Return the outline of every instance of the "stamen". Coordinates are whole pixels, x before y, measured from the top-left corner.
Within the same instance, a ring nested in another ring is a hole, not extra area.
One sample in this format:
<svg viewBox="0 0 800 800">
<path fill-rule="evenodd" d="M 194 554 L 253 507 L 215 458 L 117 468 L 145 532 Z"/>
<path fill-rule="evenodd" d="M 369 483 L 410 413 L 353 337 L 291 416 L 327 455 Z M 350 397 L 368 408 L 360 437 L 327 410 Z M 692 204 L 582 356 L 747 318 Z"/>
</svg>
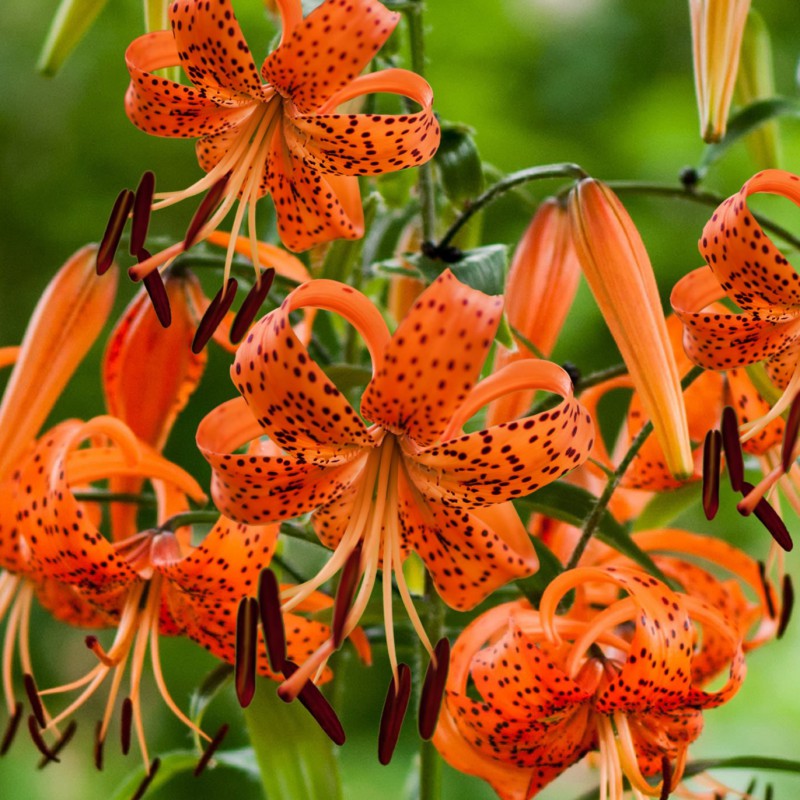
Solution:
<svg viewBox="0 0 800 800">
<path fill-rule="evenodd" d="M 794 603 L 794 591 L 791 577 L 788 573 L 784 575 L 782 586 L 782 600 L 780 617 L 777 632 L 777 638 L 780 639 L 784 634 L 790 620 Z"/>
<path fill-rule="evenodd" d="M 450 645 L 448 638 L 443 637 L 437 643 L 426 671 L 424 682 L 420 697 L 418 720 L 419 734 L 423 740 L 428 740 L 432 737 L 436 727 L 444 694 L 445 686 L 449 669 Z"/>
<path fill-rule="evenodd" d="M 171 310 L 167 291 L 160 273 L 157 268 L 144 277 L 143 282 L 145 288 L 149 296 L 155 312 L 158 319 L 163 328 L 168 328 L 172 322 Z M 140 252 L 140 256 L 149 257 L 149 253 L 144 249 Z"/>
<path fill-rule="evenodd" d="M 285 702 L 291 702 L 297 697 L 307 683 L 312 680 L 312 675 L 321 673 L 328 659 L 334 651 L 332 640 L 327 639 L 309 656 L 297 670 L 288 675 L 277 691 L 280 698 Z"/>
<path fill-rule="evenodd" d="M 758 565 L 759 575 L 764 593 L 769 619 L 774 619 L 776 615 L 776 611 L 773 602 L 771 588 L 766 576 L 766 564 L 762 561 L 758 561 Z"/>
<path fill-rule="evenodd" d="M 773 800 L 774 791 L 772 783 L 766 785 L 765 791 L 764 800 Z"/>
<path fill-rule="evenodd" d="M 137 790 L 130 800 L 141 800 L 154 778 L 160 766 L 160 759 L 157 757 L 151 762 L 149 772 L 140 784 Z"/>
<path fill-rule="evenodd" d="M 183 244 L 184 250 L 191 248 L 196 242 L 199 234 L 201 230 L 212 215 L 219 204 L 224 194 L 231 174 L 227 173 L 210 188 L 198 207 L 187 229 Z"/>
<path fill-rule="evenodd" d="M 256 282 L 248 293 L 233 321 L 230 332 L 230 340 L 232 344 L 238 344 L 243 339 L 253 320 L 260 309 L 272 285 L 275 274 L 274 268 L 270 268 L 260 275 Z"/>
<path fill-rule="evenodd" d="M 286 642 L 283 618 L 281 610 L 279 585 L 273 572 L 268 569 L 263 569 L 259 577 L 258 599 L 262 628 L 270 666 L 273 672 L 283 673 L 286 659 Z"/>
<path fill-rule="evenodd" d="M 766 499 L 761 497 L 753 508 L 752 512 L 784 550 L 791 551 L 793 547 L 793 542 L 785 524 L 779 515 Z M 746 496 L 756 488 L 745 480 L 742 484 L 742 491 Z M 742 514 L 746 516 L 747 512 L 741 501 L 737 507 Z"/>
<path fill-rule="evenodd" d="M 238 288 L 238 282 L 231 277 L 225 286 L 218 291 L 206 310 L 199 324 L 192 343 L 192 352 L 196 354 L 200 353 L 208 342 L 216 329 L 219 325 L 232 304 Z"/>
<path fill-rule="evenodd" d="M 48 747 L 41 734 L 40 728 L 34 715 L 32 713 L 28 718 L 28 726 L 32 741 L 43 756 L 49 760 L 58 762 L 60 761 Z"/>
<path fill-rule="evenodd" d="M 95 767 L 98 771 L 102 771 L 103 767 L 103 754 L 104 748 L 103 725 L 102 720 L 98 720 L 95 729 L 94 751 L 93 751 Z"/>
<path fill-rule="evenodd" d="M 389 765 L 396 746 L 409 701 L 411 686 L 411 671 L 407 664 L 401 662 L 398 666 L 397 677 L 392 677 L 387 692 L 380 723 L 378 750 L 379 761 L 383 765 Z"/>
<path fill-rule="evenodd" d="M 744 465 L 736 411 L 730 406 L 726 406 L 722 414 L 721 427 L 722 445 L 728 471 L 730 483 L 734 491 L 742 491 L 744 480 Z"/>
<path fill-rule="evenodd" d="M 242 708 L 246 708 L 253 699 L 255 688 L 258 624 L 259 607 L 257 601 L 250 597 L 243 597 L 238 608 L 235 649 L 235 685 L 238 701 Z"/>
<path fill-rule="evenodd" d="M 798 433 L 800 430 L 800 391 L 795 396 L 790 408 L 784 432 L 781 453 L 781 461 L 784 472 L 788 472 L 794 461 L 794 454 Z"/>
<path fill-rule="evenodd" d="M 85 644 L 88 649 L 90 649 L 105 666 L 112 668 L 118 663 L 116 659 L 111 658 L 105 651 L 102 646 L 94 635 L 87 635 L 85 638 Z"/>
<path fill-rule="evenodd" d="M 31 709 L 39 726 L 44 729 L 46 722 L 44 710 L 38 692 L 34 678 L 30 673 L 26 673 L 23 677 L 24 687 L 31 706 Z"/>
<path fill-rule="evenodd" d="M 308 681 L 296 697 L 315 719 L 322 729 L 334 743 L 340 746 L 344 744 L 346 738 L 344 730 L 333 708 L 315 684 Z M 298 665 L 287 659 L 285 663 L 284 673 L 289 679 L 298 669 Z"/>
<path fill-rule="evenodd" d="M 360 542 L 350 554 L 341 575 L 334 602 L 332 626 L 332 635 L 333 645 L 336 650 L 340 647 L 345 636 L 345 624 L 355 593 L 360 575 L 361 561 L 361 547 Z"/>
<path fill-rule="evenodd" d="M 668 800 L 670 794 L 672 790 L 672 765 L 667 755 L 662 755 L 662 786 L 659 800 Z"/>
<path fill-rule="evenodd" d="M 73 738 L 77 729 L 77 723 L 73 719 L 68 725 L 59 739 L 51 750 L 52 758 L 44 756 L 37 766 L 37 769 L 41 770 L 46 766 L 53 761 L 59 761 L 56 757 L 66 746 Z"/>
<path fill-rule="evenodd" d="M 197 777 L 203 772 L 210 761 L 214 753 L 219 747 L 229 730 L 228 724 L 223 724 L 220 728 L 204 751 L 193 772 L 194 776 Z"/>
<path fill-rule="evenodd" d="M 121 710 L 121 750 L 123 755 L 127 755 L 130 751 L 133 716 L 133 703 L 130 697 L 125 697 L 122 703 Z"/>
<path fill-rule="evenodd" d="M 155 177 L 153 172 L 148 170 L 144 172 L 137 187 L 133 204 L 132 223 L 132 229 L 130 243 L 130 255 L 138 257 L 140 250 L 144 247 L 150 219 L 151 210 L 155 187 Z"/>
<path fill-rule="evenodd" d="M 115 202 L 99 247 L 96 260 L 96 271 L 98 275 L 103 275 L 110 267 L 113 261 L 130 212 L 134 203 L 134 193 L 128 189 L 122 189 Z"/>
<path fill-rule="evenodd" d="M 14 711 L 9 720 L 0 745 L 0 756 L 4 756 L 8 751 L 12 744 L 20 724 L 23 712 L 23 705 L 20 701 L 15 704 Z"/>
<path fill-rule="evenodd" d="M 716 516 L 719 506 L 720 459 L 722 444 L 722 436 L 718 430 L 708 430 L 704 441 L 703 458 L 703 484 L 702 491 L 703 507 L 707 520 L 711 520 Z"/>
</svg>

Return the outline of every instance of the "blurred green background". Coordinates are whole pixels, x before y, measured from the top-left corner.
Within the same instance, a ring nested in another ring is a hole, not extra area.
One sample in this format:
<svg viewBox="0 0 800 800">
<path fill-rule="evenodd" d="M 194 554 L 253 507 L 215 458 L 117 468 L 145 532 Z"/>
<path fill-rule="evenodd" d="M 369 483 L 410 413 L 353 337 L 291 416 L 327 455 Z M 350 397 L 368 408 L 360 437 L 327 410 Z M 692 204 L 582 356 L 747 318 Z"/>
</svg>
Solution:
<svg viewBox="0 0 800 800">
<path fill-rule="evenodd" d="M 702 153 L 694 96 L 687 3 L 611 0 L 430 0 L 426 13 L 428 77 L 436 93 L 436 109 L 443 118 L 473 126 L 482 158 L 505 172 L 548 162 L 576 161 L 598 178 L 676 181 L 681 167 L 698 163 Z M 112 0 L 58 76 L 50 80 L 35 73 L 35 62 L 57 4 L 52 0 L 0 4 L 0 99 L 0 204 L 4 227 L 0 240 L 0 344 L 18 343 L 37 297 L 56 268 L 78 247 L 101 236 L 112 201 L 122 186 L 134 186 L 145 167 L 156 170 L 160 187 L 185 187 L 199 175 L 191 142 L 151 138 L 136 130 L 125 117 L 122 101 L 128 78 L 123 59 L 124 46 L 143 29 L 142 5 L 132 0 Z M 783 640 L 751 655 L 746 686 L 732 704 L 706 715 L 707 733 L 693 749 L 693 756 L 724 756 L 744 753 L 796 757 L 800 751 L 800 695 L 792 686 L 800 651 L 798 624 Z M 415 740 L 410 719 L 391 766 L 380 767 L 375 756 L 377 725 L 388 673 L 379 663 L 375 677 L 347 658 L 339 670 L 348 743 L 341 753 L 346 799 L 414 797 Z M 60 764 L 36 772 L 37 753 L 21 734 L 10 755 L 0 761 L 0 797 L 81 799 L 107 797 L 137 757 L 121 758 L 110 738 L 104 773 L 93 771 L 91 752 L 93 721 L 101 712 L 101 698 L 80 712 L 81 729 Z M 649 249 L 665 297 L 675 278 L 700 264 L 696 242 L 709 211 L 680 201 L 631 199 L 627 203 Z M 588 371 L 615 362 L 614 347 L 583 287 L 555 356 Z M 55 628 L 37 611 L 32 636 L 40 687 L 82 674 L 91 664 L 81 636 Z M 210 368 L 200 394 L 173 434 L 167 453 L 207 481 L 208 471 L 194 452 L 193 429 L 204 410 L 234 394 L 227 375 L 228 356 L 212 348 Z M 798 8 L 793 0 L 755 2 L 773 34 L 778 92 L 796 95 Z M 182 777 L 149 795 L 153 798 L 260 797 L 259 786 L 231 770 L 218 769 L 197 780 Z M 163 643 L 165 673 L 174 696 L 185 708 L 192 688 L 215 663 L 203 652 L 184 640 Z M 102 349 L 97 346 L 66 393 L 57 415 L 87 416 L 103 409 L 97 370 Z M 155 753 L 189 744 L 185 730 L 166 712 L 150 682 L 145 691 L 146 727 Z M 693 514 L 681 522 L 730 538 L 763 556 L 768 536 L 756 522 L 726 513 L 709 525 Z M 485 217 L 486 241 L 515 242 L 531 213 L 517 203 L 500 202 Z M 707 185 L 726 195 L 734 192 L 756 167 L 739 144 L 708 177 Z M 272 34 L 258 0 L 237 0 L 235 7 L 258 62 Z M 484 783 L 446 770 L 445 798 L 488 798 L 494 796 Z M 593 781 L 589 769 L 581 766 L 542 793 L 542 798 L 573 798 Z M 210 711 L 209 731 L 225 719 L 234 722 L 230 744 L 245 744 L 241 717 L 229 695 Z M 796 121 L 781 121 L 785 168 L 800 172 L 800 130 Z M 777 799 L 800 797 L 800 780 L 774 775 Z M 800 233 L 800 214 L 784 202 L 774 210 L 784 223 Z M 119 301 L 120 310 L 135 291 L 123 281 Z M 718 776 L 742 788 L 748 774 Z M 541 196 L 560 187 L 555 183 L 533 189 Z M 170 227 L 156 218 L 156 230 L 168 234 Z M 796 573 L 796 555 L 789 555 L 788 564 Z M 724 494 L 723 505 L 732 508 L 733 497 Z"/>
</svg>

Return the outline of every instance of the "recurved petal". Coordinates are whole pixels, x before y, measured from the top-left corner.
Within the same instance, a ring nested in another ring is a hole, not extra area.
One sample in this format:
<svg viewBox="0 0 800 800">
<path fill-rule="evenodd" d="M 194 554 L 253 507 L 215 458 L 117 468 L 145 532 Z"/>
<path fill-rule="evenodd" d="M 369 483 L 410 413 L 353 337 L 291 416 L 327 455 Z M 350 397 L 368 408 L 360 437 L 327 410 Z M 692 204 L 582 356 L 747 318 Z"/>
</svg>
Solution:
<svg viewBox="0 0 800 800">
<path fill-rule="evenodd" d="M 223 404 L 212 411 L 201 421 L 197 433 L 197 446 L 212 468 L 212 493 L 215 503 L 223 514 L 245 524 L 257 525 L 290 518 L 316 509 L 341 496 L 359 475 L 363 466 L 362 451 L 354 448 L 345 453 L 332 451 L 325 465 L 316 464 L 288 455 L 279 455 L 280 451 L 272 442 L 271 454 L 236 454 L 237 448 L 261 435 L 261 431 L 241 398 Z"/>
<path fill-rule="evenodd" d="M 726 372 L 727 392 L 730 399 L 730 404 L 735 408 L 740 424 L 745 427 L 750 423 L 767 415 L 770 410 L 770 405 L 758 391 L 745 370 L 741 369 L 733 369 Z M 755 435 L 742 443 L 743 450 L 751 454 L 762 456 L 775 446 L 780 444 L 783 438 L 785 425 L 783 418 L 779 416 L 762 429 Z"/>
<path fill-rule="evenodd" d="M 363 416 L 398 435 L 404 435 L 414 446 L 425 447 L 439 439 L 459 406 L 464 402 L 476 382 L 500 321 L 503 305 L 502 297 L 488 296 L 459 282 L 449 270 L 445 270 L 419 297 L 385 349 L 385 357 L 363 395 L 361 409 Z"/>
<path fill-rule="evenodd" d="M 313 112 L 329 99 L 333 93 L 350 83 L 364 68 L 388 38 L 399 20 L 399 13 L 390 11 L 376 0 L 354 0 L 344 3 L 333 0 L 326 0 L 302 21 L 297 23 L 293 8 L 290 21 L 295 24 L 289 34 L 284 33 L 280 46 L 266 58 L 262 66 L 262 76 L 303 113 Z"/>
<path fill-rule="evenodd" d="M 96 246 L 86 246 L 72 256 L 50 282 L 32 315 L 0 405 L 0 480 L 7 476 L 25 449 L 29 447 L 76 368 L 101 331 L 111 310 L 116 292 L 117 272 L 114 268 L 99 281 L 95 272 Z"/>
<path fill-rule="evenodd" d="M 173 36 L 169 31 L 158 31 L 140 36 L 129 45 L 125 55 L 127 67 L 132 79 L 125 96 L 125 110 L 131 122 L 146 133 L 165 137 L 194 138 L 222 132 L 234 126 L 252 112 L 252 101 L 248 98 L 229 94 L 219 96 L 219 101 L 228 103 L 224 107 L 208 97 L 208 92 L 180 84 L 154 74 L 159 69 L 180 65 L 180 60 Z"/>
<path fill-rule="evenodd" d="M 283 127 L 286 143 L 294 156 L 310 167 L 326 174 L 349 175 L 376 175 L 424 164 L 435 154 L 440 141 L 440 129 L 432 108 L 433 94 L 429 84 L 416 74 L 402 69 L 391 69 L 360 76 L 339 92 L 316 114 L 301 114 L 291 110 L 284 118 Z M 414 113 L 386 114 L 330 114 L 338 105 L 361 95 L 379 92 L 403 95 L 421 106 L 421 110 Z"/>
<path fill-rule="evenodd" d="M 415 550 L 423 560 L 438 592 L 447 604 L 462 611 L 472 608 L 497 588 L 512 580 L 529 575 L 537 569 L 538 560 L 529 538 L 513 507 L 504 504 L 474 512 L 449 507 L 437 501 L 425 501 L 401 471 L 398 484 L 399 507 L 404 549 Z"/>
</svg>

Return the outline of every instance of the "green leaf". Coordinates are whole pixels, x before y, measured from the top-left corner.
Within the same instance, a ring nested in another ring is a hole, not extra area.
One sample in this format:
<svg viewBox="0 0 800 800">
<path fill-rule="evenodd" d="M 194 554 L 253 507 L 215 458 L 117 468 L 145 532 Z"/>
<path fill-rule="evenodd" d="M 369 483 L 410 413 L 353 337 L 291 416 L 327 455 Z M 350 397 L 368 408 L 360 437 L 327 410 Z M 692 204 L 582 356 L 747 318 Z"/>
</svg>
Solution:
<svg viewBox="0 0 800 800">
<path fill-rule="evenodd" d="M 792 98 L 780 97 L 775 97 L 757 101 L 742 109 L 729 120 L 727 131 L 722 140 L 707 147 L 700 164 L 699 171 L 704 174 L 709 167 L 723 156 L 730 146 L 749 134 L 768 121 L 780 116 L 800 117 L 800 101 Z"/>
<path fill-rule="evenodd" d="M 229 684 L 233 675 L 233 666 L 226 663 L 221 663 L 206 675 L 202 682 L 192 694 L 190 701 L 190 710 L 189 715 L 192 721 L 199 727 L 208 706 L 225 686 Z"/>
<path fill-rule="evenodd" d="M 564 569 L 558 557 L 539 539 L 533 536 L 532 541 L 539 560 L 539 568 L 534 575 L 515 581 L 516 585 L 534 607 L 538 608 L 541 597 L 547 587 Z"/>
<path fill-rule="evenodd" d="M 770 405 L 774 405 L 780 398 L 782 393 L 773 383 L 768 374 L 763 363 L 749 364 L 745 368 L 748 375 L 758 392 Z"/>
<path fill-rule="evenodd" d="M 177 774 L 194 770 L 198 762 L 198 755 L 192 750 L 175 750 L 159 756 L 160 766 L 152 782 L 150 783 L 148 793 L 165 784 Z M 125 776 L 112 795 L 109 800 L 130 800 L 146 776 L 146 767 L 142 764 Z"/>
<path fill-rule="evenodd" d="M 503 293 L 508 262 L 508 247 L 503 244 L 492 244 L 464 252 L 462 257 L 457 262 L 449 263 L 436 259 L 432 259 L 421 253 L 407 254 L 406 260 L 418 269 L 428 283 L 432 282 L 448 267 L 458 279 L 469 286 L 490 295 L 498 295 Z"/>
<path fill-rule="evenodd" d="M 341 362 L 332 364 L 326 367 L 325 372 L 327 376 L 336 386 L 341 391 L 346 393 L 353 388 L 359 386 L 364 386 L 369 382 L 372 377 L 372 371 L 371 367 L 361 366 Z"/>
<path fill-rule="evenodd" d="M 507 349 L 512 351 L 516 349 L 516 344 L 510 323 L 509 322 L 505 313 L 502 314 L 501 320 L 495 335 L 495 340 L 505 347 Z"/>
<path fill-rule="evenodd" d="M 666 527 L 682 513 L 690 507 L 698 503 L 701 497 L 701 483 L 693 482 L 673 490 L 657 493 L 634 522 L 634 532 Z"/>
<path fill-rule="evenodd" d="M 443 189 L 453 204 L 462 205 L 468 200 L 480 194 L 483 190 L 483 169 L 471 129 L 466 126 L 458 124 L 442 123 L 441 142 L 433 161 L 439 166 Z"/>
<path fill-rule="evenodd" d="M 262 783 L 268 800 L 342 800 L 342 790 L 338 763 L 333 744 L 304 707 L 297 701 L 287 704 L 277 696 L 275 683 L 265 679 L 258 679 L 254 701 L 245 711 L 245 718 L 260 770 Z"/>
<path fill-rule="evenodd" d="M 363 237 L 356 239 L 336 239 L 330 245 L 324 258 L 320 277 L 347 283 L 352 282 L 348 280 L 353 273 L 360 258 L 363 249 L 364 241 Z M 369 229 L 376 214 L 378 202 L 378 196 L 374 193 L 365 199 L 363 204 L 365 229 Z"/>
<path fill-rule="evenodd" d="M 738 756 L 728 758 L 697 760 L 686 765 L 685 774 L 687 778 L 712 769 L 751 769 L 775 771 L 800 774 L 800 761 L 779 758 L 760 756 Z"/>
<path fill-rule="evenodd" d="M 584 489 L 567 483 L 557 482 L 543 487 L 527 497 L 514 501 L 515 506 L 529 512 L 538 512 L 580 528 L 591 513 L 597 501 L 596 497 Z M 595 535 L 599 540 L 612 547 L 638 564 L 655 577 L 670 584 L 648 554 L 639 548 L 632 539 L 628 531 L 606 509 L 603 513 Z"/>
<path fill-rule="evenodd" d="M 106 6 L 107 0 L 62 0 L 56 12 L 37 63 L 37 69 L 46 76 L 54 76 L 66 59 L 89 29 L 100 12 Z"/>
</svg>

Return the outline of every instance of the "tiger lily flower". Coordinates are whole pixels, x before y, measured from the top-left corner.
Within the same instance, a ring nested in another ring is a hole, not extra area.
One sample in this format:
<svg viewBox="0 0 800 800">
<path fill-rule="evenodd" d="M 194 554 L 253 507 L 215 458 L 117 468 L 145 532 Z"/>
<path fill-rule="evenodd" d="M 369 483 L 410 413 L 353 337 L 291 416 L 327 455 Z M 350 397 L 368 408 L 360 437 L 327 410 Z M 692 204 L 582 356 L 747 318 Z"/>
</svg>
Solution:
<svg viewBox="0 0 800 800">
<path fill-rule="evenodd" d="M 585 277 L 629 371 L 648 418 L 653 422 L 654 430 L 670 471 L 680 481 L 693 474 L 693 463 L 685 410 L 678 371 L 670 344 L 652 267 L 640 236 L 623 205 L 608 186 L 587 178 L 570 191 L 569 208 L 575 246 Z"/>
<path fill-rule="evenodd" d="M 246 214 L 256 257 L 256 203 L 267 193 L 273 198 L 280 238 L 285 246 L 296 252 L 336 238 L 359 238 L 364 224 L 357 176 L 373 176 L 425 163 L 437 150 L 440 134 L 432 109 L 432 89 L 420 76 L 398 68 L 360 74 L 391 34 L 400 17 L 375 0 L 356 0 L 347 4 L 327 0 L 303 19 L 300 0 L 283 0 L 277 4 L 282 23 L 281 43 L 263 62 L 260 76 L 228 0 L 206 3 L 195 0 L 176 0 L 169 7 L 170 30 L 146 34 L 133 41 L 125 54 L 131 81 L 126 97 L 126 111 L 131 121 L 144 132 L 159 136 L 197 139 L 197 157 L 207 175 L 185 190 L 156 195 L 155 210 L 208 191 L 208 202 L 185 240 L 143 259 L 130 273 L 139 280 L 214 230 L 238 201 L 230 242 L 236 239 Z M 339 106 L 361 95 L 378 92 L 400 95 L 421 106 L 418 112 L 380 115 L 337 113 Z M 155 71 L 180 64 L 193 85 L 185 86 L 157 76 Z M 231 243 L 226 263 L 225 286 L 233 251 Z"/>
<path fill-rule="evenodd" d="M 520 333 L 536 348 L 537 352 L 531 352 L 522 341 L 517 341 L 515 352 L 498 345 L 493 368 L 496 372 L 507 364 L 522 358 L 549 357 L 555 344 L 577 290 L 580 274 L 580 263 L 577 258 L 572 240 L 568 212 L 562 204 L 552 198 L 542 203 L 530 223 L 516 249 L 510 266 L 506 288 L 506 316 L 511 326 Z M 517 393 L 493 402 L 487 410 L 487 424 L 512 420 L 525 413 L 530 407 L 534 395 L 530 391 Z"/>
<path fill-rule="evenodd" d="M 723 704 L 736 693 L 744 677 L 745 667 L 738 633 L 717 609 L 696 598 L 673 591 L 639 570 L 608 566 L 578 568 L 562 574 L 549 585 L 536 612 L 525 601 L 501 605 L 480 616 L 464 630 L 454 646 L 443 711 L 433 742 L 446 761 L 458 769 L 489 781 L 502 800 L 527 800 L 588 752 L 599 750 L 601 795 L 612 800 L 623 799 L 623 778 L 627 778 L 636 797 L 666 797 L 682 778 L 688 747 L 702 730 L 702 710 Z M 705 692 L 701 687 L 711 676 L 697 671 L 696 624 L 722 640 L 729 655 L 730 678 L 717 692 Z M 582 592 L 607 587 L 608 600 L 599 611 L 581 603 Z M 555 610 L 565 593 L 577 590 L 576 609 L 559 616 Z M 466 692 L 470 677 L 482 700 L 473 700 Z M 655 785 L 646 779 L 661 774 L 664 778 Z"/>
<path fill-rule="evenodd" d="M 432 649 L 410 597 L 401 565 L 412 550 L 422 558 L 440 595 L 452 608 L 471 609 L 498 586 L 537 569 L 533 545 L 508 500 L 528 494 L 582 463 L 592 444 L 593 422 L 573 397 L 568 375 L 556 365 L 534 359 L 515 363 L 476 384 L 502 314 L 502 300 L 468 288 L 447 271 L 422 293 L 392 337 L 378 309 L 365 296 L 350 287 L 332 281 L 314 280 L 291 292 L 281 307 L 263 318 L 240 347 L 230 374 L 242 396 L 213 410 L 199 425 L 196 443 L 213 468 L 212 493 L 221 513 L 246 524 L 264 524 L 310 512 L 318 537 L 335 553 L 314 579 L 285 594 L 284 611 L 289 609 L 348 564 L 356 564 L 360 585 L 343 628 L 351 631 L 363 612 L 381 567 L 383 571 L 384 612 L 390 658 L 397 676 L 391 619 L 391 581 L 393 575 L 412 623 L 427 649 Z M 337 312 L 361 332 L 373 361 L 373 376 L 361 400 L 361 415 L 374 424 L 368 427 L 308 354 L 290 328 L 290 313 L 309 306 Z M 531 388 L 553 392 L 565 398 L 553 410 L 464 435 L 462 426 L 479 408 L 508 392 Z M 297 689 L 332 652 L 330 643 L 295 673 L 290 686 Z M 237 447 L 264 434 L 268 435 L 268 455 L 234 455 Z"/>
<path fill-rule="evenodd" d="M 750 6 L 750 0 L 689 0 L 690 7 L 696 95 L 700 114 L 700 134 L 706 142 L 718 142 L 725 134 L 728 114 L 736 82 L 741 46 Z"/>
</svg>

